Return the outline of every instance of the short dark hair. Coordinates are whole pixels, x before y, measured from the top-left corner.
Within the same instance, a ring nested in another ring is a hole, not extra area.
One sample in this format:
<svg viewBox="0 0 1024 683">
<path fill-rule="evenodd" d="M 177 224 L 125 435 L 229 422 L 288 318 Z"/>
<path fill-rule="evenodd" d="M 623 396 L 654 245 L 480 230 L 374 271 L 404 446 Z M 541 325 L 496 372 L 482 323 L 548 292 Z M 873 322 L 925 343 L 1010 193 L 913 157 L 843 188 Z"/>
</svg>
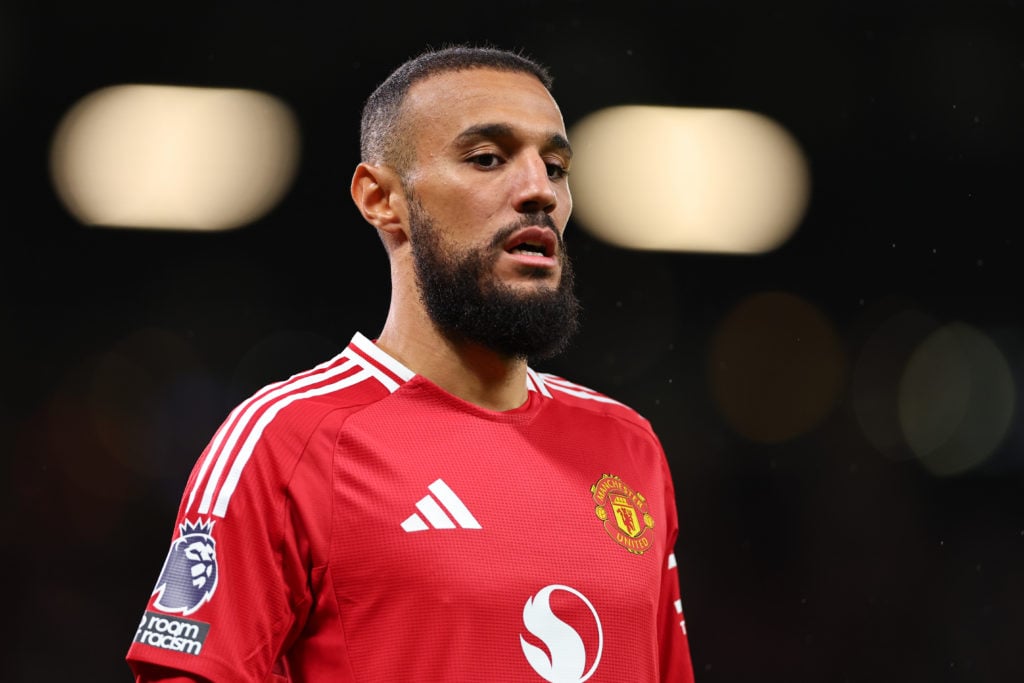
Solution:
<svg viewBox="0 0 1024 683">
<path fill-rule="evenodd" d="M 412 85 L 420 81 L 440 73 L 482 68 L 530 74 L 534 76 L 550 91 L 553 79 L 546 67 L 521 53 L 490 46 L 451 45 L 438 49 L 429 49 L 399 66 L 369 96 L 362 111 L 360 137 L 361 161 L 376 164 L 387 163 L 403 174 L 412 160 L 412 154 L 400 129 L 402 105 Z"/>
</svg>

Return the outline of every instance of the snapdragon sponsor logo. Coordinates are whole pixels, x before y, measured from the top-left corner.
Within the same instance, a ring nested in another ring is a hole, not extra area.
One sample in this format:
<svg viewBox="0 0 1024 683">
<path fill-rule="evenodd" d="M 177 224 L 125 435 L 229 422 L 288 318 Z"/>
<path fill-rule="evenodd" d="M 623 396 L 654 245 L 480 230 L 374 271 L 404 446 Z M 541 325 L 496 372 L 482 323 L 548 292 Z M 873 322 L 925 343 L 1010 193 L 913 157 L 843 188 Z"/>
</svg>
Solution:
<svg viewBox="0 0 1024 683">
<path fill-rule="evenodd" d="M 544 648 L 531 643 L 520 633 L 520 640 L 524 656 L 538 675 L 550 683 L 583 683 L 594 675 L 602 656 L 604 637 L 601 621 L 592 603 L 581 593 L 575 589 L 564 585 L 549 585 L 527 599 L 523 611 L 523 623 L 526 629 Z M 583 621 L 572 625 L 555 614 L 550 602 L 553 593 L 568 593 L 583 603 L 594 620 L 592 628 Z M 596 630 L 596 642 L 587 643 L 580 632 Z"/>
<path fill-rule="evenodd" d="M 144 615 L 135 635 L 134 641 L 160 648 L 195 655 L 199 655 L 209 631 L 210 624 L 204 622 L 147 611 Z"/>
</svg>

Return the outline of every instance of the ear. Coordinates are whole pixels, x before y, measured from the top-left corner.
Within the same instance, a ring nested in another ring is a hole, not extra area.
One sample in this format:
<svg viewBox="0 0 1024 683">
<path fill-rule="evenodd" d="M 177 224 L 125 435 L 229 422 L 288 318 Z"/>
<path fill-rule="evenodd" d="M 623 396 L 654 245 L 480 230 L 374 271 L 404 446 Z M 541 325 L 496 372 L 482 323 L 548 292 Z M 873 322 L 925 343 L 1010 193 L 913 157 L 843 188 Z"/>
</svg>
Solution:
<svg viewBox="0 0 1024 683">
<path fill-rule="evenodd" d="M 351 183 L 350 191 L 354 202 L 366 221 L 381 231 L 389 233 L 404 232 L 406 223 L 405 198 L 401 183 L 396 172 L 388 166 L 376 166 L 363 162 L 356 167 Z"/>
</svg>

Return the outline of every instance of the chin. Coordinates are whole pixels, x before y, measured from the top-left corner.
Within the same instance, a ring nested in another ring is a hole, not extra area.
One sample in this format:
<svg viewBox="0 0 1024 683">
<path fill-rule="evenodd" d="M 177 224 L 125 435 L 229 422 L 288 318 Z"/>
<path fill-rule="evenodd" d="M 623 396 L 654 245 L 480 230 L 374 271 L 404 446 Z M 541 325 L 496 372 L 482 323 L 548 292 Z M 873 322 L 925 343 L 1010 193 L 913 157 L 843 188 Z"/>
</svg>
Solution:
<svg viewBox="0 0 1024 683">
<path fill-rule="evenodd" d="M 516 276 L 510 281 L 506 280 L 507 285 L 514 286 L 518 283 L 522 286 L 534 286 L 539 283 L 554 288 L 559 286 L 561 279 L 560 271 L 551 268 L 543 267 L 538 267 L 522 266 L 517 271 Z"/>
</svg>

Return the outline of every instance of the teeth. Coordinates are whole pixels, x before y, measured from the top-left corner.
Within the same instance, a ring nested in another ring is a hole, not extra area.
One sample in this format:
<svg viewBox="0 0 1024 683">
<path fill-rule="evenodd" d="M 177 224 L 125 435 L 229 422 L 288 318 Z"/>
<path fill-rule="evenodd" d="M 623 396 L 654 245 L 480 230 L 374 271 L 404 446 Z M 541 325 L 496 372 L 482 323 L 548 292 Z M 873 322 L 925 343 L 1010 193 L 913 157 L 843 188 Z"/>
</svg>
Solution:
<svg viewBox="0 0 1024 683">
<path fill-rule="evenodd" d="M 537 236 L 528 237 L 523 234 L 520 238 L 514 241 L 511 247 L 507 248 L 507 252 L 513 254 L 517 254 L 548 257 L 553 256 L 553 250 L 546 239 L 535 237 Z"/>
</svg>

